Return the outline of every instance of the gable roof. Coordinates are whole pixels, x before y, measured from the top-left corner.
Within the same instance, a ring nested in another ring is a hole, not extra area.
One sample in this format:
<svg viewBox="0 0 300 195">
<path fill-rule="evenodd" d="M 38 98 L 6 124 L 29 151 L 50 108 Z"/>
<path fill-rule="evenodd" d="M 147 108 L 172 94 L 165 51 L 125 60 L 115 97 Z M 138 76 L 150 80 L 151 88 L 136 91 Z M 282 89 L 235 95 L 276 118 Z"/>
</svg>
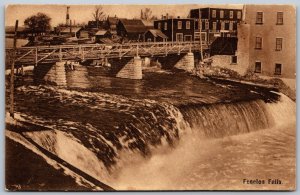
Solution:
<svg viewBox="0 0 300 195">
<path fill-rule="evenodd" d="M 63 33 L 70 33 L 70 27 L 65 27 L 61 29 L 60 32 Z M 83 28 L 81 27 L 71 27 L 71 31 L 72 33 L 77 32 Z"/>
<path fill-rule="evenodd" d="M 149 32 L 155 37 L 159 37 L 164 39 L 168 38 L 165 34 L 160 31 L 162 30 L 155 29 L 151 29 L 149 30 L 145 33 Z"/>
<path fill-rule="evenodd" d="M 104 35 L 109 32 L 106 30 L 100 30 L 98 31 L 97 31 L 95 35 Z"/>
<path fill-rule="evenodd" d="M 120 19 L 119 22 L 122 23 L 124 27 L 128 34 L 129 33 L 144 33 L 147 29 L 143 22 L 141 21 L 143 20 L 135 19 Z"/>
<path fill-rule="evenodd" d="M 149 27 L 153 27 L 154 25 L 154 21 L 148 20 L 141 20 L 145 26 Z"/>
</svg>

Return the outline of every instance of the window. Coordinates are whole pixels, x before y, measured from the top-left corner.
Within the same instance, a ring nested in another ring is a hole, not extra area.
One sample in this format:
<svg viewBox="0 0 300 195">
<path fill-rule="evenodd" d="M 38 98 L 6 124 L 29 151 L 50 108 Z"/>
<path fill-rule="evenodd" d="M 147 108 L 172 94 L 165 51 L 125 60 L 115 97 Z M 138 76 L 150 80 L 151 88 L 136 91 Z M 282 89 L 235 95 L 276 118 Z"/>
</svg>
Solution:
<svg viewBox="0 0 300 195">
<path fill-rule="evenodd" d="M 208 30 L 209 28 L 209 22 L 205 22 L 205 29 Z"/>
<path fill-rule="evenodd" d="M 230 19 L 234 18 L 233 17 L 233 11 L 230 11 Z"/>
<path fill-rule="evenodd" d="M 221 10 L 220 13 L 220 18 L 224 18 L 224 10 Z"/>
<path fill-rule="evenodd" d="M 282 25 L 283 23 L 283 12 L 277 12 L 277 23 L 275 24 L 279 25 Z"/>
<path fill-rule="evenodd" d="M 255 61 L 255 71 L 253 72 L 257 73 L 261 73 L 261 62 L 257 61 L 256 63 Z"/>
<path fill-rule="evenodd" d="M 262 49 L 262 37 L 256 37 L 255 48 L 256 49 Z"/>
<path fill-rule="evenodd" d="M 231 56 L 231 64 L 237 64 L 237 56 Z"/>
<path fill-rule="evenodd" d="M 176 33 L 176 41 L 178 42 L 182 42 L 183 40 L 183 34 L 181 33 Z"/>
<path fill-rule="evenodd" d="M 201 33 L 201 37 L 203 42 L 206 42 L 207 40 L 207 34 L 205 33 Z"/>
<path fill-rule="evenodd" d="M 212 18 L 216 18 L 216 10 L 212 10 Z"/>
<path fill-rule="evenodd" d="M 276 62 L 275 67 L 275 73 L 273 74 L 277 75 L 281 75 L 282 65 L 283 64 L 277 64 Z"/>
<path fill-rule="evenodd" d="M 279 51 L 283 50 L 282 49 L 282 45 L 283 39 L 281 38 L 276 38 L 276 49 L 274 50 Z"/>
<path fill-rule="evenodd" d="M 213 24 L 213 30 L 216 31 L 217 27 L 217 26 L 216 22 L 211 23 Z"/>
<path fill-rule="evenodd" d="M 200 27 L 200 30 L 204 29 L 203 28 L 203 24 L 205 23 L 199 20 L 198 26 Z M 198 29 L 199 29 L 199 28 L 198 27 Z"/>
<path fill-rule="evenodd" d="M 167 22 L 165 22 L 164 25 L 164 30 L 167 30 Z"/>
<path fill-rule="evenodd" d="M 177 29 L 182 29 L 182 21 L 178 21 L 177 26 L 178 24 Z"/>
<path fill-rule="evenodd" d="M 242 16 L 241 11 L 238 11 L 237 14 L 237 19 L 241 19 Z"/>
<path fill-rule="evenodd" d="M 232 31 L 233 29 L 233 22 L 230 22 L 229 25 L 229 30 Z"/>
<path fill-rule="evenodd" d="M 191 42 L 192 40 L 192 35 L 185 35 L 184 37 L 184 41 Z"/>
<path fill-rule="evenodd" d="M 161 29 L 161 23 L 158 23 L 158 29 Z"/>
<path fill-rule="evenodd" d="M 190 29 L 190 23 L 191 25 L 190 21 L 186 21 L 186 29 Z"/>
<path fill-rule="evenodd" d="M 153 39 L 149 38 L 148 37 L 147 42 L 152 42 L 152 40 Z"/>
<path fill-rule="evenodd" d="M 221 30 L 225 30 L 225 22 L 221 22 Z"/>
<path fill-rule="evenodd" d="M 225 22 L 225 30 L 229 30 L 229 23 L 227 22 Z"/>
<path fill-rule="evenodd" d="M 256 24 L 263 24 L 263 12 L 257 12 L 256 17 Z"/>
</svg>

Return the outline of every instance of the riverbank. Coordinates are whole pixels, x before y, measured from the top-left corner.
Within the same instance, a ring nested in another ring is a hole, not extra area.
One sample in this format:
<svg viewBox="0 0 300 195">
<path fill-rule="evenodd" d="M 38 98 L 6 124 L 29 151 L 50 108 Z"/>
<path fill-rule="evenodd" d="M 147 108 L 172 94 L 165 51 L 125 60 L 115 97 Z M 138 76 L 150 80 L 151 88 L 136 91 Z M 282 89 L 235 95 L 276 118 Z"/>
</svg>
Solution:
<svg viewBox="0 0 300 195">
<path fill-rule="evenodd" d="M 248 85 L 266 88 L 275 90 L 284 94 L 294 101 L 296 101 L 296 78 L 294 79 L 288 79 L 276 77 L 261 76 L 251 72 L 243 76 L 236 72 L 232 70 L 224 68 L 218 67 L 207 66 L 203 66 L 202 68 L 198 70 L 193 70 L 195 71 L 191 74 L 202 78 L 206 78 L 211 79 L 217 81 L 222 81 L 234 83 L 238 83 Z"/>
</svg>

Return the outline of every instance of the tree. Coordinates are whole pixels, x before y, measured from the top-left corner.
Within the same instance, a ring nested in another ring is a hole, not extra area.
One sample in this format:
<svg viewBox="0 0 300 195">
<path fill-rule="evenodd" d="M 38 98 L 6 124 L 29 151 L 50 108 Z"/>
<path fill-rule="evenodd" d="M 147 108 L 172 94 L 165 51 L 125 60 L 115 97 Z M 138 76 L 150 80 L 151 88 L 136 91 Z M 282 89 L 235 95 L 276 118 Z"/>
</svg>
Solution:
<svg viewBox="0 0 300 195">
<path fill-rule="evenodd" d="M 105 14 L 103 10 L 103 7 L 101 6 L 96 6 L 94 10 L 94 13 L 92 14 L 94 19 L 97 23 L 97 27 L 99 27 L 99 21 L 103 20 L 105 18 Z"/>
<path fill-rule="evenodd" d="M 25 19 L 24 24 L 27 29 L 31 32 L 33 36 L 36 35 L 44 33 L 50 30 L 51 26 L 50 25 L 51 18 L 47 15 L 39 12 L 35 15 L 33 15 Z"/>
<path fill-rule="evenodd" d="M 141 13 L 141 19 L 146 20 L 152 20 L 158 17 L 152 16 L 152 10 L 150 8 L 146 8 L 143 10 L 142 8 Z"/>
<path fill-rule="evenodd" d="M 92 14 L 95 21 L 99 21 L 103 20 L 104 16 L 105 18 L 105 12 L 104 14 L 103 7 L 101 6 L 96 6 L 94 10 L 94 13 Z"/>
</svg>

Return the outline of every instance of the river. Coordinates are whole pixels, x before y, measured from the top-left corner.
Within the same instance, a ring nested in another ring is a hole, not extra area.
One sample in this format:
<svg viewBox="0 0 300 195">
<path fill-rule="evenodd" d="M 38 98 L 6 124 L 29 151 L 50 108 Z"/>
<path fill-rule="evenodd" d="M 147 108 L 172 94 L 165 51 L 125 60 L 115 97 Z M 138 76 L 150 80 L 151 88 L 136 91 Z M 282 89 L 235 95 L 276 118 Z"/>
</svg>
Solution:
<svg viewBox="0 0 300 195">
<path fill-rule="evenodd" d="M 78 67 L 77 71 L 67 73 L 68 87 L 62 87 L 33 84 L 33 80 L 29 79 L 18 84 L 16 91 L 16 111 L 24 120 L 53 129 L 45 131 L 34 130 L 24 133 L 40 145 L 56 155 L 92 176 L 119 190 L 219 190 L 266 189 L 270 190 L 295 189 L 295 138 L 296 104 L 284 95 L 267 89 L 238 84 L 222 83 L 191 76 L 184 72 L 170 71 L 145 72 L 143 80 L 132 80 L 122 79 L 105 76 L 102 69 L 94 67 L 82 68 Z M 274 179 L 282 180 L 282 184 L 243 184 L 244 179 L 252 180 L 257 179 L 263 180 Z"/>
</svg>

